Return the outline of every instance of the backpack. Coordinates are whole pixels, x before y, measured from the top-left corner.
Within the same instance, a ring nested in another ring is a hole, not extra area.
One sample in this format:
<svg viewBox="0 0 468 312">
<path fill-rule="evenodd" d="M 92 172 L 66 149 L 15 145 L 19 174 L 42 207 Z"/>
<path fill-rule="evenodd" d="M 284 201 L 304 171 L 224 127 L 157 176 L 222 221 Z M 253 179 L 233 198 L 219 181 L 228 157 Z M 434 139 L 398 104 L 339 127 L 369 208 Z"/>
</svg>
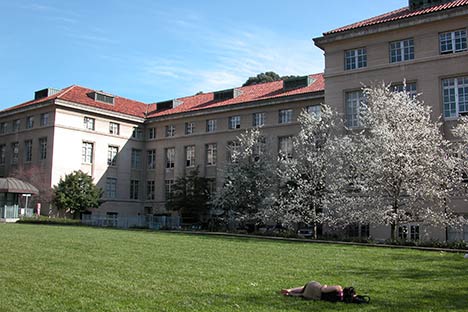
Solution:
<svg viewBox="0 0 468 312">
<path fill-rule="evenodd" d="M 343 289 L 343 302 L 348 303 L 364 304 L 368 304 L 370 301 L 370 297 L 368 296 L 356 295 L 356 293 L 354 287 L 347 287 Z"/>
</svg>

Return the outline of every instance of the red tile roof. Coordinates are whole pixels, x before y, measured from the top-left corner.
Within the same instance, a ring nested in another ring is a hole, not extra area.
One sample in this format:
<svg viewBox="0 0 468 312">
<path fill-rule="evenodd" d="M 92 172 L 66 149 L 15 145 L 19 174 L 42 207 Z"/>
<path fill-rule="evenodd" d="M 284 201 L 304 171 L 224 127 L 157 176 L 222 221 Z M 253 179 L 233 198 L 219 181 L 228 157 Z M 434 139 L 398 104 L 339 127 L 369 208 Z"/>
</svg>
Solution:
<svg viewBox="0 0 468 312">
<path fill-rule="evenodd" d="M 255 101 L 269 99 L 315 92 L 324 90 L 324 81 L 323 74 L 315 74 L 309 76 L 313 79 L 310 86 L 284 91 L 282 81 L 271 82 L 238 88 L 241 94 L 235 98 L 221 101 L 214 101 L 214 92 L 207 93 L 176 99 L 182 103 L 176 108 L 156 111 L 156 104 L 148 104 L 116 96 L 114 96 L 114 105 L 109 104 L 97 101 L 90 95 L 94 90 L 75 85 L 62 89 L 57 93 L 48 97 L 30 101 L 8 108 L 0 112 L 1 113 L 10 111 L 57 99 L 71 102 L 129 115 L 144 118 L 149 111 L 148 117 L 154 117 L 223 106 L 238 104 Z"/>
<path fill-rule="evenodd" d="M 48 97 L 30 101 L 8 108 L 0 112 L 6 112 L 52 100 L 59 99 L 102 109 L 144 118 L 148 105 L 144 103 L 124 98 L 118 96 L 114 96 L 114 105 L 96 101 L 89 95 L 96 90 L 94 90 L 75 85 L 60 90 L 59 92 Z"/>
<path fill-rule="evenodd" d="M 214 101 L 214 93 L 207 93 L 176 99 L 182 103 L 174 108 L 160 111 L 150 111 L 148 118 L 156 117 L 179 113 L 189 112 L 218 107 L 239 104 L 256 101 L 303 94 L 323 91 L 325 86 L 323 74 L 321 73 L 310 75 L 313 80 L 309 86 L 285 91 L 283 88 L 283 81 L 278 81 L 236 88 L 240 91 L 240 95 L 231 99 L 219 101 Z"/>
<path fill-rule="evenodd" d="M 415 10 L 411 10 L 407 7 L 403 8 L 371 18 L 355 23 L 345 26 L 323 33 L 324 36 L 342 32 L 359 28 L 404 19 L 416 16 L 432 13 L 454 8 L 463 6 L 468 5 L 468 0 L 457 0 L 449 2 Z"/>
</svg>

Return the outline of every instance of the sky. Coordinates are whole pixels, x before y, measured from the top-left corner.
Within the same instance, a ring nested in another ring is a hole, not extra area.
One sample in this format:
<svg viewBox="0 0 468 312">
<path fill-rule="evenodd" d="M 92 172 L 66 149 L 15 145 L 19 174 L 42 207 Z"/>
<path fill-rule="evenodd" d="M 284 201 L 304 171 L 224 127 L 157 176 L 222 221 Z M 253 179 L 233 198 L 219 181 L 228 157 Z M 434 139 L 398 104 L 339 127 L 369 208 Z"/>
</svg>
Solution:
<svg viewBox="0 0 468 312">
<path fill-rule="evenodd" d="M 309 0 L 242 0 L 230 1 L 224 0 L 170 1 L 150 0 L 116 1 L 104 0 L 18 0 L 12 1 L 0 0 L 0 110 L 33 99 L 35 91 L 49 87 L 61 89 L 74 84 L 148 103 L 152 103 L 195 94 L 200 91 L 208 92 L 241 86 L 248 78 L 262 72 L 273 71 L 281 75 L 302 75 L 323 72 L 324 63 L 322 50 L 314 46 L 312 39 L 321 36 L 323 32 L 406 6 L 408 0 L 331 0 L 327 1 Z"/>
</svg>

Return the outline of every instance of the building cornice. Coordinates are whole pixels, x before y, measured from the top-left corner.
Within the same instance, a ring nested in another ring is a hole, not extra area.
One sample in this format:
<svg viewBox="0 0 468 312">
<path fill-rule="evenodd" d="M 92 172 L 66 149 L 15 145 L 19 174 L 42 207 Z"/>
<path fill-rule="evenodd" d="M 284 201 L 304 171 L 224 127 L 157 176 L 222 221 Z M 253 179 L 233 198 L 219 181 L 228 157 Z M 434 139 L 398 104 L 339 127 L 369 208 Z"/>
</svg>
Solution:
<svg viewBox="0 0 468 312">
<path fill-rule="evenodd" d="M 209 114 L 226 112 L 235 111 L 242 109 L 254 107 L 261 107 L 282 104 L 292 102 L 304 101 L 305 100 L 319 99 L 324 97 L 324 91 L 317 91 L 296 95 L 292 95 L 271 99 L 259 100 L 240 103 L 223 106 L 204 109 L 192 111 L 177 113 L 149 118 L 146 121 L 146 123 L 150 123 L 158 121 L 172 120 L 190 117 L 195 117 Z"/>
<path fill-rule="evenodd" d="M 53 100 L 49 100 L 42 102 L 13 109 L 2 112 L 0 112 L 0 118 L 5 117 L 6 117 L 20 113 L 26 112 L 34 110 L 52 105 L 53 105 Z"/>
<path fill-rule="evenodd" d="M 74 102 L 67 101 L 58 99 L 54 101 L 57 107 L 62 107 L 76 109 L 87 112 L 103 115 L 107 117 L 112 117 L 129 121 L 141 123 L 145 122 L 145 118 L 121 113 L 108 110 L 91 106 L 81 104 Z"/>
<path fill-rule="evenodd" d="M 424 15 L 418 15 L 398 20 L 390 21 L 373 25 L 361 27 L 340 32 L 329 34 L 319 37 L 313 39 L 315 45 L 323 50 L 324 50 L 324 45 L 337 41 L 351 39 L 378 33 L 390 31 L 413 26 L 434 22 L 466 15 L 468 15 L 468 6 L 463 6 L 450 9 L 440 12 L 429 13 Z"/>
</svg>

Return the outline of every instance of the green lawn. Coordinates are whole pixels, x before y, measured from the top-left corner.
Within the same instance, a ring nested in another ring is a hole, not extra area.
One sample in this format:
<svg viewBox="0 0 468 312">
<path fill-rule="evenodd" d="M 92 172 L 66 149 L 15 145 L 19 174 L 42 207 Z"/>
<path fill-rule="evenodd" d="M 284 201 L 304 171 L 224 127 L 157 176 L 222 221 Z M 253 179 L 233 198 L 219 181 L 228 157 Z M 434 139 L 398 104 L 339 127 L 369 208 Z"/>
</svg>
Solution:
<svg viewBox="0 0 468 312">
<path fill-rule="evenodd" d="M 393 311 L 468 311 L 468 261 L 460 254 L 408 250 L 283 242 L 263 240 L 199 236 L 153 232 L 55 226 L 0 224 L 0 311 L 242 311 L 319 311 L 340 310 Z M 369 306 L 348 305 L 341 303 L 315 302 L 281 296 L 277 292 L 284 287 L 299 286 L 312 279 L 329 284 L 353 285 L 360 293 L 367 293 L 373 298 Z"/>
</svg>

